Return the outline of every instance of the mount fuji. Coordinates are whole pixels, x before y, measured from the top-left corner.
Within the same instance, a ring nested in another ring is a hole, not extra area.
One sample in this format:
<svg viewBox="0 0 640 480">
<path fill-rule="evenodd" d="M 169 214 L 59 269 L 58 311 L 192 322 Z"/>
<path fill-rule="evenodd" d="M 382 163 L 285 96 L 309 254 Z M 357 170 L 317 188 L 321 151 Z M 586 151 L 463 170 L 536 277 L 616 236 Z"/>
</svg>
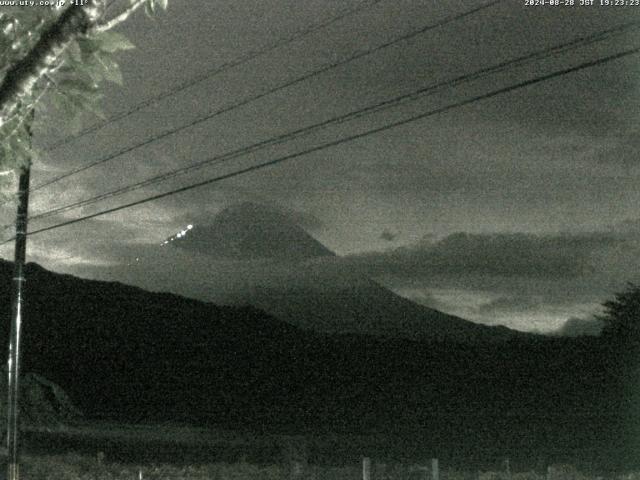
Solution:
<svg viewBox="0 0 640 480">
<path fill-rule="evenodd" d="M 183 236 L 170 243 L 171 250 L 187 255 L 197 255 L 198 263 L 189 267 L 200 271 L 192 276 L 199 279 L 199 298 L 220 303 L 255 306 L 278 318 L 301 328 L 331 334 L 360 334 L 428 341 L 452 341 L 464 343 L 504 341 L 525 335 L 504 327 L 492 327 L 478 324 L 420 305 L 400 296 L 369 278 L 342 266 L 339 257 L 304 230 L 293 215 L 265 206 L 252 203 L 242 203 L 228 207 L 216 215 L 211 223 L 205 226 L 196 226 Z"/>
</svg>

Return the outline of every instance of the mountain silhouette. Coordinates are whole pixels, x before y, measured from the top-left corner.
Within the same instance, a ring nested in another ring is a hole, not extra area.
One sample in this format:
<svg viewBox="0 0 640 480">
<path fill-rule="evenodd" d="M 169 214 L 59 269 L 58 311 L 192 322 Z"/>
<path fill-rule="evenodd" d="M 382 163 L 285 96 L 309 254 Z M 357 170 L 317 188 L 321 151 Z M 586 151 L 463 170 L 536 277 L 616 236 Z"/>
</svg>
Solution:
<svg viewBox="0 0 640 480">
<path fill-rule="evenodd" d="M 205 254 L 218 258 L 241 260 L 256 259 L 269 259 L 296 260 L 327 256 L 334 254 L 312 237 L 289 217 L 275 209 L 252 203 L 246 202 L 228 207 L 215 216 L 212 224 L 205 226 L 196 226 L 184 235 L 172 242 L 172 246 Z"/>
<path fill-rule="evenodd" d="M 339 258 L 297 224 L 292 216 L 268 207 L 251 203 L 242 203 L 225 209 L 215 216 L 211 224 L 203 227 L 196 226 L 185 235 L 171 242 L 171 246 L 199 254 L 200 273 L 191 272 L 195 277 L 205 279 L 199 287 L 203 298 L 235 305 L 253 305 L 285 321 L 302 328 L 327 333 L 350 333 L 433 341 L 448 340 L 459 342 L 494 341 L 499 342 L 526 335 L 506 328 L 482 325 L 420 305 L 400 296 L 369 278 L 341 266 Z M 206 278 L 212 278 L 219 269 L 214 263 L 219 260 L 239 261 L 237 268 L 225 274 L 228 279 L 225 296 L 221 298 L 216 295 L 219 288 L 214 285 L 208 286 Z M 236 285 L 235 290 L 228 286 L 232 282 Z"/>
<path fill-rule="evenodd" d="M 133 422 L 173 421 L 238 428 L 364 431 L 420 428 L 427 432 L 415 446 L 423 451 L 476 452 L 503 457 L 519 450 L 529 456 L 551 450 L 589 457 L 594 451 L 603 452 L 605 460 L 638 452 L 631 441 L 629 451 L 619 447 L 639 427 L 631 412 L 622 411 L 634 375 L 618 373 L 629 367 L 616 361 L 615 349 L 595 338 L 567 339 L 533 336 L 502 342 L 457 343 L 449 339 L 426 343 L 399 338 L 349 334 L 331 335 L 303 330 L 253 307 L 220 306 L 167 293 L 154 293 L 115 282 L 94 281 L 51 272 L 35 264 L 28 264 L 22 339 L 23 371 L 36 373 L 59 385 L 88 417 Z M 0 304 L 5 305 L 0 324 L 0 341 L 7 345 L 12 263 L 0 260 Z M 396 447 L 392 437 L 380 447 L 387 453 Z"/>
</svg>

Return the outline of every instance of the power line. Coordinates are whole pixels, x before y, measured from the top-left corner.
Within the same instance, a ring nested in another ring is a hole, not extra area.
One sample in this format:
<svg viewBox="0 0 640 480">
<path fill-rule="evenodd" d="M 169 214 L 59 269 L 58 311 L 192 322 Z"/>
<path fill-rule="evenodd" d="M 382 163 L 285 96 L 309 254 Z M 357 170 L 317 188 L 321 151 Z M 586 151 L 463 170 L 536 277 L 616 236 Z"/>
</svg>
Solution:
<svg viewBox="0 0 640 480">
<path fill-rule="evenodd" d="M 378 51 L 421 34 L 427 31 L 461 19 L 485 9 L 503 1 L 504 0 L 495 0 L 459 14 L 448 16 L 436 23 L 427 25 L 378 46 L 356 53 L 349 57 L 326 65 L 301 76 L 258 94 L 247 98 L 200 117 L 189 123 L 179 127 L 166 130 L 161 133 L 135 145 L 123 149 L 88 164 L 79 167 L 59 176 L 32 187 L 31 191 L 35 191 L 106 162 L 144 146 L 148 145 L 168 136 L 177 133 L 220 115 L 241 107 L 260 99 L 343 65 L 372 54 Z"/>
<path fill-rule="evenodd" d="M 255 171 L 309 154 L 379 133 L 423 119 L 502 94 L 568 74 L 620 59 L 640 52 L 640 46 L 614 54 L 557 71 L 524 81 L 442 107 L 435 109 L 379 127 L 333 141 L 292 154 L 284 156 L 265 162 L 185 186 L 91 214 L 32 231 L 27 235 L 33 235 L 52 230 L 143 204 L 227 179 Z M 1 245 L 11 242 L 15 238 L 11 238 L 0 244 Z"/>
<path fill-rule="evenodd" d="M 384 0 L 366 0 L 361 2 L 354 7 L 340 10 L 338 14 L 319 23 L 308 26 L 288 36 L 275 41 L 259 49 L 246 53 L 235 59 L 231 60 L 205 72 L 190 78 L 178 85 L 159 94 L 142 101 L 125 111 L 115 115 L 107 120 L 86 128 L 79 132 L 63 139 L 48 146 L 46 150 L 50 151 L 61 147 L 81 137 L 99 130 L 110 124 L 114 123 L 142 110 L 147 107 L 159 102 L 164 99 L 173 96 L 198 84 L 273 51 L 279 48 L 284 47 L 333 24 L 368 7 L 372 7 Z"/>
<path fill-rule="evenodd" d="M 125 154 L 201 123 L 222 114 L 236 109 L 326 72 L 389 47 L 400 42 L 404 41 L 426 32 L 476 13 L 500 3 L 505 0 L 493 0 L 480 6 L 464 12 L 446 17 L 438 22 L 430 24 L 379 45 L 354 54 L 344 59 L 326 65 L 301 76 L 258 94 L 246 98 L 240 101 L 198 118 L 177 128 L 172 128 L 132 146 L 125 148 L 39 184 L 31 188 L 33 192 L 69 177 L 85 171 L 98 165 L 103 164 Z"/>
<path fill-rule="evenodd" d="M 580 47 L 609 38 L 613 35 L 621 33 L 630 28 L 640 26 L 640 22 L 635 21 L 623 24 L 591 35 L 578 37 L 568 42 L 537 51 L 445 81 L 421 88 L 415 91 L 408 93 L 302 128 L 223 154 L 208 159 L 191 165 L 163 173 L 129 185 L 85 199 L 74 202 L 30 217 L 30 221 L 40 220 L 61 213 L 134 191 L 205 167 L 231 160 L 267 147 L 279 144 L 326 127 L 339 124 L 381 111 L 417 98 L 420 96 L 432 94 L 445 88 L 450 88 L 494 74 L 524 64 L 533 60 L 539 60 Z M 4 229 L 9 228 L 13 225 L 5 225 Z"/>
</svg>

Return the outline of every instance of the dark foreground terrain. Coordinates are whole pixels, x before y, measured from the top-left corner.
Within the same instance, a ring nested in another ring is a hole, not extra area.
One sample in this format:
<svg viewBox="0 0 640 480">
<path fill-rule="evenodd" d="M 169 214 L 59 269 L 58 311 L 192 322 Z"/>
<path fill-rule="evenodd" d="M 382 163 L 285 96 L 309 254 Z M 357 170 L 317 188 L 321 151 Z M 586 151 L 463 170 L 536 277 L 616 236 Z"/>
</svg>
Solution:
<svg viewBox="0 0 640 480">
<path fill-rule="evenodd" d="M 87 423 L 82 426 L 69 429 L 66 434 L 29 432 L 24 435 L 26 452 L 22 457 L 22 471 L 27 479 L 127 479 L 136 478 L 159 479 L 334 479 L 361 479 L 363 457 L 371 458 L 371 480 L 431 480 L 431 459 L 419 446 L 425 438 L 413 433 L 393 436 L 336 434 L 296 436 L 229 431 L 165 425 L 141 426 Z M 464 458 L 468 452 L 450 452 L 439 460 L 440 480 L 582 480 L 599 479 L 634 480 L 638 475 L 626 469 L 602 469 L 588 462 L 578 466 L 541 459 L 532 468 L 523 450 L 517 458 L 481 457 L 486 453 L 478 450 L 476 459 Z"/>
<path fill-rule="evenodd" d="M 605 470 L 640 469 L 640 398 L 639 351 L 633 342 L 623 344 L 609 338 L 552 338 L 536 336 L 486 343 L 424 342 L 357 335 L 327 335 L 300 329 L 250 307 L 222 307 L 168 294 L 152 293 L 115 283 L 90 281 L 51 273 L 31 263 L 24 329 L 24 368 L 59 384 L 89 420 L 105 420 L 120 424 L 155 424 L 169 421 L 192 426 L 273 434 L 294 434 L 332 439 L 332 435 L 355 434 L 366 436 L 352 446 L 339 439 L 308 444 L 308 457 L 320 463 L 354 461 L 364 454 L 390 459 L 439 457 L 448 465 L 472 466 L 507 458 L 527 468 L 560 461 Z M 262 464 L 279 448 L 258 442 L 241 455 L 232 448 L 208 448 L 205 461 L 236 461 L 243 455 Z M 55 439 L 34 436 L 28 441 L 35 451 L 53 453 L 58 442 L 78 451 L 99 449 L 88 436 L 81 440 L 60 436 Z M 157 444 L 151 448 L 134 442 L 124 448 L 109 442 L 102 450 L 133 452 L 164 451 L 175 461 L 171 448 Z M 10 264 L 1 264 L 0 301 L 9 302 Z M 0 338 L 6 338 L 7 319 L 0 326 Z"/>
<path fill-rule="evenodd" d="M 62 463 L 79 461 L 94 469 L 107 464 L 149 469 L 155 466 L 163 465 L 174 470 L 205 466 L 215 466 L 265 468 L 272 467 L 288 475 L 287 470 L 309 467 L 309 471 L 327 469 L 357 469 L 361 465 L 363 457 L 369 457 L 378 467 L 378 474 L 385 465 L 408 470 L 398 478 L 406 478 L 409 467 L 430 466 L 432 449 L 426 432 L 405 432 L 393 434 L 352 434 L 338 433 L 291 435 L 168 425 L 155 425 L 141 426 L 108 424 L 91 422 L 56 432 L 24 432 L 22 437 L 26 463 L 33 459 L 55 458 Z M 526 451 L 512 451 L 513 456 L 501 456 L 479 448 L 466 451 L 446 448 L 438 458 L 441 470 L 466 472 L 476 479 L 479 472 L 529 472 L 542 475 L 559 465 L 569 465 L 569 459 L 556 456 L 529 458 Z M 631 471 L 625 467 L 604 468 L 592 460 L 571 465 L 586 475 L 598 475 L 612 478 Z M 415 470 L 413 477 L 421 479 L 426 475 Z"/>
<path fill-rule="evenodd" d="M 31 456 L 25 457 L 21 472 L 30 479 L 41 480 L 52 478 L 63 480 L 122 480 L 129 479 L 178 480 L 230 479 L 247 480 L 288 480 L 294 478 L 320 480 L 352 480 L 362 478 L 362 467 L 357 465 L 337 467 L 333 466 L 306 465 L 302 468 L 294 469 L 282 464 L 258 465 L 242 462 L 232 464 L 224 463 L 204 463 L 187 466 L 175 465 L 170 463 L 152 464 L 137 464 L 99 461 L 95 458 L 73 454 L 63 455 Z M 569 466 L 560 470 L 560 474 L 551 476 L 533 471 L 507 473 L 503 471 L 478 472 L 467 470 L 442 469 L 438 477 L 443 480 L 590 480 L 602 479 L 606 477 L 585 475 Z M 371 480 L 430 480 L 430 476 L 419 465 L 389 464 L 374 463 L 371 473 Z M 629 473 L 622 475 L 611 475 L 606 478 L 614 480 L 627 480 L 636 478 L 637 474 Z"/>
</svg>

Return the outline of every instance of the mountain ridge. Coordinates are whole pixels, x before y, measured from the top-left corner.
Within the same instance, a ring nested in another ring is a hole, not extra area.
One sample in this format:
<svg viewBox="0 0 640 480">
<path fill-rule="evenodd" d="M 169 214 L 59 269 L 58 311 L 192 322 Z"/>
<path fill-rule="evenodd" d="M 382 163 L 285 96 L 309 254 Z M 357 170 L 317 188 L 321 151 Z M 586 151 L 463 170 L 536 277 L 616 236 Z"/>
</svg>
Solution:
<svg viewBox="0 0 640 480">
<path fill-rule="evenodd" d="M 214 257 L 240 260 L 268 258 L 286 260 L 296 260 L 335 255 L 285 214 L 275 209 L 249 202 L 245 202 L 225 208 L 215 216 L 211 224 L 203 227 L 197 225 L 190 231 L 176 239 L 170 245 L 174 247 L 204 253 Z M 198 241 L 207 236 L 207 241 Z M 215 244 L 215 248 L 211 248 L 211 244 Z"/>
<path fill-rule="evenodd" d="M 210 271 L 215 271 L 215 260 L 222 259 L 242 260 L 242 267 L 230 274 L 238 288 L 229 293 L 224 302 L 234 305 L 253 305 L 280 319 L 302 328 L 333 334 L 346 333 L 385 336 L 396 336 L 419 341 L 446 340 L 461 342 L 492 341 L 499 342 L 528 335 L 507 328 L 483 325 L 412 302 L 369 278 L 340 265 L 340 258 L 297 224 L 292 216 L 266 206 L 246 202 L 225 208 L 214 217 L 210 225 L 203 227 L 196 226 L 186 234 L 172 241 L 170 246 L 183 250 L 191 250 L 201 255 L 199 263 L 206 265 L 207 259 L 211 261 Z M 206 270 L 201 270 L 197 277 L 206 278 Z M 271 266 L 265 267 L 264 261 L 274 262 Z"/>
<path fill-rule="evenodd" d="M 115 282 L 103 282 L 56 274 L 36 265 L 28 263 L 22 341 L 23 371 L 38 373 L 63 388 L 88 419 L 103 418 L 121 422 L 179 421 L 191 424 L 263 429 L 368 431 L 422 428 L 429 436 L 421 448 L 446 448 L 456 451 L 483 448 L 498 451 L 506 444 L 522 442 L 522 432 L 529 432 L 525 451 L 548 451 L 551 444 L 562 450 L 574 438 L 591 438 L 594 427 L 620 437 L 632 420 L 620 414 L 615 418 L 605 415 L 627 398 L 613 371 L 625 369 L 612 361 L 611 348 L 597 338 L 567 339 L 539 337 L 516 338 L 500 343 L 458 343 L 448 340 L 425 342 L 351 334 L 332 335 L 303 330 L 252 307 L 218 306 L 173 294 L 154 293 Z M 6 305 L 0 325 L 0 341 L 7 343 L 12 270 L 10 261 L 0 261 L 0 304 Z M 595 442 L 594 447 L 606 452 L 617 447 Z M 549 417 L 564 419 L 557 426 L 549 427 Z M 472 434 L 482 430 L 482 439 Z"/>
</svg>

